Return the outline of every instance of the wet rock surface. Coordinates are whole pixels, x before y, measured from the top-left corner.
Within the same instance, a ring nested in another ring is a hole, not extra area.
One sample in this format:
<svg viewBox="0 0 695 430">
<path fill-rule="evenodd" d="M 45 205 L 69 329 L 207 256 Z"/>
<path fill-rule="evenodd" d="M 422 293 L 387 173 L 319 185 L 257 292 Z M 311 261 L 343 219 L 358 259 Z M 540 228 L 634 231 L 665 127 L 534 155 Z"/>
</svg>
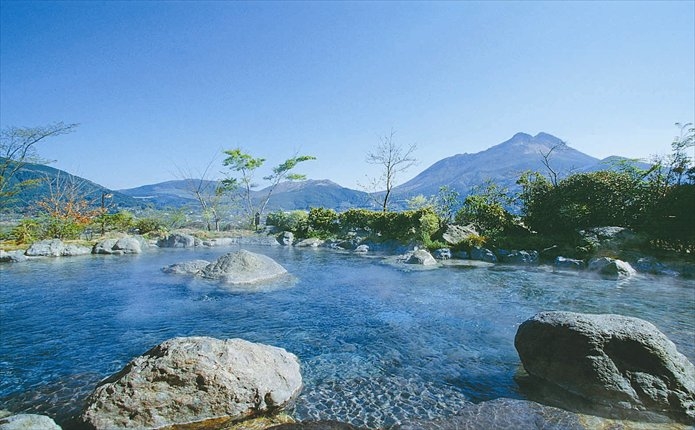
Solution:
<svg viewBox="0 0 695 430">
<path fill-rule="evenodd" d="M 695 367 L 678 351 L 673 343 L 653 325 L 641 319 L 609 314 L 596 315 L 567 312 L 542 312 L 521 324 L 517 332 L 514 343 L 525 369 L 531 376 L 561 388 L 590 402 L 618 409 L 659 412 L 689 423 L 695 423 Z"/>
<path fill-rule="evenodd" d="M 133 428 L 159 428 L 184 424 L 233 421 L 252 417 L 260 414 L 277 412 L 292 404 L 303 386 L 297 357 L 283 349 L 236 339 L 222 340 L 206 337 L 187 337 L 168 340 L 133 360 L 122 370 L 102 382 L 88 399 L 81 417 L 86 424 L 96 429 Z"/>
<path fill-rule="evenodd" d="M 205 267 L 200 273 L 202 277 L 209 279 L 218 279 L 231 284 L 247 284 L 260 282 L 272 279 L 288 273 L 286 269 L 269 257 L 244 250 L 238 250 L 240 251 L 227 253 L 219 258 L 214 262 Z"/>
</svg>

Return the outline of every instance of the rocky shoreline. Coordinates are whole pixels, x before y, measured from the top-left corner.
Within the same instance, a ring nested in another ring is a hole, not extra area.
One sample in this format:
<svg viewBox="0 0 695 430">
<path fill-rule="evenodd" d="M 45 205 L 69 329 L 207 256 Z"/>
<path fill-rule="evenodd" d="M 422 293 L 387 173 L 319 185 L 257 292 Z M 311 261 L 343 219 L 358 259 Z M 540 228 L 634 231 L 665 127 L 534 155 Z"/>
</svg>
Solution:
<svg viewBox="0 0 695 430">
<path fill-rule="evenodd" d="M 363 255 L 377 253 L 403 263 L 434 267 L 446 264 L 447 260 L 481 262 L 501 265 L 526 266 L 551 265 L 555 272 L 585 272 L 595 274 L 605 279 L 622 280 L 638 274 L 688 278 L 695 278 L 695 264 L 683 261 L 665 262 L 651 256 L 623 251 L 624 246 L 635 240 L 631 232 L 621 227 L 600 227 L 580 232 L 584 238 L 595 250 L 595 257 L 580 259 L 557 256 L 549 262 L 542 256 L 550 250 L 523 250 L 490 249 L 480 246 L 472 246 L 469 252 L 442 248 L 430 252 L 419 248 L 418 244 L 404 244 L 396 242 L 372 242 L 365 238 L 354 237 L 348 240 L 324 240 L 316 238 L 297 239 L 291 232 L 269 233 L 259 233 L 251 235 L 202 239 L 187 233 L 173 233 L 157 240 L 148 240 L 140 236 L 127 236 L 99 241 L 91 247 L 63 243 L 60 239 L 45 240 L 31 244 L 27 250 L 7 251 L 0 250 L 0 263 L 16 263 L 44 257 L 70 257 L 88 255 L 122 255 L 137 254 L 153 248 L 201 248 L 243 246 L 291 246 L 301 248 L 321 248 Z M 451 224 L 443 235 L 444 241 L 454 247 L 476 231 Z"/>
<path fill-rule="evenodd" d="M 566 312 L 541 312 L 521 324 L 513 341 L 524 370 L 518 382 L 521 388 L 533 386 L 534 395 L 525 400 L 502 398 L 477 404 L 464 402 L 454 417 L 399 423 L 391 429 L 529 428 L 583 429 L 627 424 L 627 428 L 687 428 L 695 423 L 695 368 L 665 335 L 647 321 L 618 315 L 597 315 Z M 249 419 L 275 416 L 290 408 L 302 389 L 301 364 L 293 353 L 271 346 L 251 343 L 244 340 L 190 337 L 167 340 L 129 363 L 120 371 L 102 381 L 88 398 L 79 418 L 78 426 L 98 430 L 121 428 L 174 429 L 356 429 L 351 424 L 337 422 L 280 423 L 271 420 L 250 428 Z M 137 254 L 154 247 L 186 248 L 243 245 L 325 247 L 340 252 L 364 255 L 372 253 L 372 245 L 362 242 L 349 244 L 311 239 L 296 241 L 287 233 L 202 240 L 186 234 L 174 234 L 153 243 L 138 237 L 126 237 L 101 241 L 90 248 L 67 245 L 57 240 L 38 242 L 22 253 L 0 253 L 0 261 L 20 262 L 39 258 L 93 255 L 120 255 Z M 164 272 L 204 277 L 234 284 L 263 284 L 286 273 L 284 268 L 265 256 L 241 250 L 227 253 L 214 262 L 197 260 L 180 263 L 163 268 Z M 473 248 L 469 255 L 452 256 L 450 250 L 442 249 L 431 253 L 423 249 L 392 246 L 388 262 L 428 269 L 460 263 L 492 268 L 501 263 L 510 266 L 539 265 L 538 251 L 505 251 Z M 597 257 L 587 261 L 557 257 L 552 268 L 558 271 L 586 271 L 607 279 L 625 279 L 640 273 L 682 276 L 681 272 L 654 273 L 654 262 L 645 270 L 624 261 L 607 257 Z M 0 430 L 32 428 L 61 429 L 51 418 L 29 414 L 0 417 Z M 373 244 L 383 254 L 387 245 Z"/>
<path fill-rule="evenodd" d="M 514 341 L 523 368 L 536 384 L 545 385 L 553 395 L 542 402 L 502 398 L 477 404 L 463 402 L 456 416 L 431 420 L 414 420 L 394 425 L 391 430 L 430 429 L 434 430 L 516 428 L 520 429 L 661 428 L 687 428 L 695 423 L 695 366 L 684 357 L 667 337 L 647 321 L 618 315 L 563 312 L 541 312 L 519 325 Z M 348 423 L 330 422 L 286 422 L 272 419 L 291 407 L 303 388 L 300 361 L 295 355 L 281 348 L 235 339 L 224 340 L 207 337 L 180 337 L 165 341 L 129 362 L 123 369 L 100 382 L 86 401 L 78 420 L 78 426 L 95 430 L 128 429 L 201 429 L 206 430 L 241 429 L 358 429 Z M 0 417 L 0 430 L 40 429 L 61 430 L 51 418 L 30 413 Z M 573 406 L 577 398 L 584 407 L 590 403 L 592 415 Z M 560 399 L 571 399 L 559 406 Z"/>
</svg>

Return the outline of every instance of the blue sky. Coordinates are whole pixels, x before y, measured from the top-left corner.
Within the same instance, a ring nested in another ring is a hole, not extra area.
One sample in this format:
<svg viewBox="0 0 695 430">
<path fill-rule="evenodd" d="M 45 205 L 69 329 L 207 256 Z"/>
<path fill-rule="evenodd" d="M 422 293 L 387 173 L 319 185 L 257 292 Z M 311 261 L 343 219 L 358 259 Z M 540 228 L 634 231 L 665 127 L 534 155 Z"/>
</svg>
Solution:
<svg viewBox="0 0 695 430">
<path fill-rule="evenodd" d="M 515 132 L 548 132 L 567 141 L 570 146 L 600 159 L 613 154 L 641 158 L 667 153 L 677 131 L 674 122 L 695 122 L 695 1 L 582 2 L 198 2 L 128 1 L 124 2 L 4 1 L 0 2 L 0 126 L 34 126 L 60 121 L 81 123 L 77 132 L 43 144 L 38 150 L 56 166 L 116 190 L 178 178 L 178 170 L 201 171 L 216 157 L 215 172 L 222 170 L 221 150 L 240 147 L 274 165 L 297 153 L 317 156 L 317 160 L 303 164 L 299 171 L 315 179 L 329 179 L 353 188 L 378 172 L 365 162 L 365 155 L 393 128 L 397 143 L 416 144 L 419 163 L 398 180 L 402 183 L 442 158 L 460 153 L 474 153 L 509 139 Z"/>
</svg>

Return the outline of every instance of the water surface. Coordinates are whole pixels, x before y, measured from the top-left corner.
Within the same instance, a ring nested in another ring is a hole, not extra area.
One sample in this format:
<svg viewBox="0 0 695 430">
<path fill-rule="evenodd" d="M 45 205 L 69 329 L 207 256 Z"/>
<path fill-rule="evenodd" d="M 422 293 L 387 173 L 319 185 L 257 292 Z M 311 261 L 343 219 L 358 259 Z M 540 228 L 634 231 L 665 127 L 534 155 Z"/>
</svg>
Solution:
<svg viewBox="0 0 695 430">
<path fill-rule="evenodd" d="M 329 250 L 276 247 L 244 247 L 269 256 L 287 268 L 292 275 L 254 293 L 226 287 L 216 282 L 161 273 L 162 266 L 193 259 L 214 259 L 236 248 L 218 248 L 199 250 L 156 250 L 133 256 L 91 256 L 51 259 L 0 265 L 0 409 L 46 413 L 62 422 L 80 409 L 82 401 L 99 380 L 121 369 L 128 361 L 166 339 L 177 336 L 237 337 L 285 348 L 300 357 L 305 386 L 293 414 L 299 419 L 333 419 L 371 427 L 388 426 L 413 418 L 439 418 L 453 415 L 461 404 L 504 397 L 525 398 L 514 380 L 521 366 L 512 342 L 519 324 L 541 310 L 628 314 L 651 322 L 664 332 L 691 361 L 695 361 L 695 281 L 643 276 L 620 282 L 601 280 L 578 274 L 553 274 L 548 268 L 519 269 L 442 267 L 434 270 L 414 270 L 411 266 L 385 264 L 381 258 L 337 253 Z"/>
</svg>

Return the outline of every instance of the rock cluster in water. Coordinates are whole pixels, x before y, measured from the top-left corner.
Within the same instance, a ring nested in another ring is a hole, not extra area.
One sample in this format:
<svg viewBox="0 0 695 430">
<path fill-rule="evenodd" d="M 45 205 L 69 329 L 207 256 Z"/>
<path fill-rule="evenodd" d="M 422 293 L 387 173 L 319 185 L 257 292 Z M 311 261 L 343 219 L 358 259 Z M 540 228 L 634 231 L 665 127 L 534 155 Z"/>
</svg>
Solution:
<svg viewBox="0 0 695 430">
<path fill-rule="evenodd" d="M 271 280 L 287 273 L 286 269 L 269 257 L 245 250 L 241 250 L 234 252 L 230 252 L 222 256 L 212 263 L 205 260 L 196 260 L 173 264 L 162 269 L 165 273 L 184 274 L 198 276 L 208 279 L 221 280 L 230 284 L 251 284 Z"/>
<path fill-rule="evenodd" d="M 133 360 L 119 372 L 102 382 L 87 400 L 81 419 L 92 428 L 100 430 L 119 428 L 162 428 L 170 426 L 199 423 L 217 424 L 245 419 L 258 415 L 277 412 L 292 404 L 303 386 L 298 358 L 281 348 L 258 344 L 239 339 L 220 340 L 207 337 L 186 337 L 168 340 Z"/>
</svg>

